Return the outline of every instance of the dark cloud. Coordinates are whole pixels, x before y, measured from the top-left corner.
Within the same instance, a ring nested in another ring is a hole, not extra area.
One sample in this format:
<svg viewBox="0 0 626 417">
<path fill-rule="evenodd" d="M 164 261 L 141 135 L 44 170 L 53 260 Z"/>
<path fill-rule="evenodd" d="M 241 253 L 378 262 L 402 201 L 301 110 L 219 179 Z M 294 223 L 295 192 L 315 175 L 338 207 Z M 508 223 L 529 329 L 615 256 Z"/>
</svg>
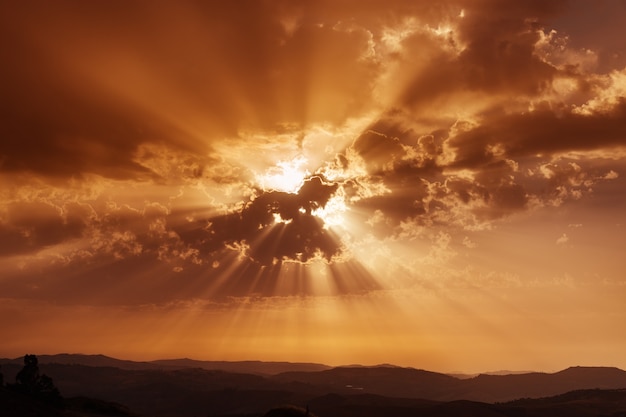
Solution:
<svg viewBox="0 0 626 417">
<path fill-rule="evenodd" d="M 87 208 L 76 203 L 69 203 L 63 207 L 58 207 L 48 203 L 40 202 L 25 203 L 21 202 L 8 205 L 6 209 L 6 216 L 3 223 L 0 223 L 0 255 L 9 255 L 23 253 L 36 252 L 44 248 L 82 237 L 88 225 L 90 213 Z"/>
<path fill-rule="evenodd" d="M 609 171 L 592 174 L 578 161 L 544 164 L 544 158 L 553 159 L 569 152 L 583 152 L 624 146 L 626 135 L 626 108 L 619 99 L 614 106 L 586 114 L 575 109 L 567 112 L 541 109 L 532 112 L 516 113 L 492 112 L 485 115 L 481 124 L 459 132 L 440 142 L 433 136 L 425 135 L 409 145 L 415 136 L 414 132 L 399 130 L 385 121 L 375 124 L 383 133 L 367 131 L 356 140 L 352 147 L 363 160 L 371 175 L 369 179 L 381 181 L 390 193 L 359 199 L 354 203 L 365 222 L 378 210 L 385 216 L 385 221 L 376 227 L 386 227 L 388 235 L 404 221 L 409 219 L 422 225 L 456 225 L 462 227 L 476 227 L 476 222 L 486 222 L 529 209 L 531 200 L 534 205 L 559 205 L 568 200 L 576 200 L 590 192 L 592 185 L 603 180 Z M 455 152 L 445 156 L 442 149 L 444 145 Z"/>
<path fill-rule="evenodd" d="M 626 65 L 626 39 L 622 36 L 620 28 L 626 19 L 626 3 L 622 1 L 606 1 L 594 4 L 594 7 L 587 7 L 590 5 L 584 0 L 570 0 L 557 18 L 552 20 L 552 28 L 565 37 L 568 45 L 571 49 L 585 53 L 592 50 L 597 56 L 597 67 L 593 70 L 604 73 L 614 70 L 622 70 Z"/>
<path fill-rule="evenodd" d="M 402 63 L 395 76 L 406 80 L 405 85 L 397 100 L 397 106 L 413 109 L 419 118 L 419 111 L 435 106 L 446 106 L 448 100 L 454 100 L 459 93 L 510 94 L 536 95 L 549 87 L 556 70 L 535 54 L 535 45 L 539 39 L 538 30 L 561 9 L 562 2 L 552 2 L 548 5 L 540 2 L 527 2 L 517 5 L 511 5 L 496 1 L 483 1 L 457 5 L 464 8 L 464 17 L 448 15 L 453 21 L 448 33 L 440 33 L 437 37 L 426 31 L 417 31 L 402 41 L 403 48 Z M 434 29 L 446 31 L 446 20 L 431 25 Z"/>
<path fill-rule="evenodd" d="M 329 261 L 342 254 L 343 249 L 339 238 L 326 228 L 323 219 L 315 215 L 315 210 L 323 209 L 338 188 L 338 184 L 326 182 L 316 175 L 306 180 L 296 194 L 276 191 L 263 192 L 234 212 L 220 216 L 208 217 L 206 213 L 196 213 L 178 209 L 171 213 L 169 208 L 157 203 L 145 203 L 140 208 L 95 201 L 90 205 L 70 202 L 57 206 L 42 199 L 8 205 L 0 229 L 1 244 L 0 250 L 3 255 L 38 252 L 48 247 L 80 239 L 82 249 L 94 255 L 98 252 L 121 258 L 142 253 L 165 259 L 184 258 L 204 263 L 201 258 L 223 251 L 227 247 L 247 247 L 244 254 L 262 265 L 270 265 L 287 261 L 307 262 L 318 257 Z M 192 221 L 187 219 L 190 214 L 199 220 Z"/>
<path fill-rule="evenodd" d="M 462 80 L 463 84 L 456 87 L 475 89 L 483 91 L 509 94 L 516 93 L 532 95 L 536 94 L 548 87 L 556 70 L 538 58 L 534 53 L 534 45 L 539 40 L 539 36 L 532 24 L 524 22 L 524 17 L 518 15 L 516 19 L 512 21 L 508 19 L 495 22 L 490 19 L 473 23 L 482 28 L 488 27 L 489 31 L 480 30 L 472 33 L 468 46 L 461 54 L 456 68 L 458 72 L 455 77 Z M 522 23 L 527 23 L 525 27 L 518 27 Z M 499 33 L 496 29 L 503 29 Z"/>
<path fill-rule="evenodd" d="M 274 191 L 262 193 L 238 212 L 210 219 L 211 225 L 207 229 L 208 236 L 203 239 L 208 245 L 209 250 L 223 248 L 225 244 L 241 245 L 248 246 L 244 253 L 264 266 L 288 261 L 308 262 L 318 256 L 329 261 L 342 253 L 342 247 L 338 237 L 324 227 L 324 221 L 311 212 L 324 207 L 332 195 L 336 192 L 338 185 L 325 183 L 319 176 L 306 180 L 296 194 Z"/>
<path fill-rule="evenodd" d="M 384 30 L 412 16 L 435 22 L 456 14 L 465 6 L 452 1 L 436 5 L 400 1 L 383 5 L 378 2 L 343 3 L 309 2 L 246 2 L 239 4 L 185 1 L 177 5 L 117 5 L 101 2 L 79 5 L 63 1 L 53 6 L 38 1 L 4 6 L 2 32 L 0 82 L 3 94 L 0 154 L 4 171 L 28 170 L 48 175 L 70 176 L 91 171 L 112 178 L 151 178 L 155 174 L 135 160 L 142 143 L 159 143 L 200 153 L 209 153 L 212 136 L 236 135 L 240 126 L 272 127 L 279 123 L 340 122 L 366 108 L 373 98 L 372 89 L 387 62 L 381 62 L 374 44 L 381 41 Z M 443 49 L 439 41 L 418 33 L 403 41 L 406 58 L 400 65 L 413 81 L 403 91 L 400 106 L 411 106 L 460 89 L 534 92 L 550 79 L 551 69 L 531 53 L 535 37 L 527 18 L 547 15 L 553 8 L 535 2 L 506 8 L 490 2 L 477 2 L 468 10 L 459 31 L 468 46 L 458 58 L 443 54 L 421 67 L 409 57 L 423 56 L 426 43 L 435 56 Z"/>
<path fill-rule="evenodd" d="M 93 209 L 89 206 L 69 204 L 62 210 L 48 204 L 35 202 L 12 209 L 7 219 L 12 228 L 1 228 L 3 256 L 39 253 L 37 261 L 22 266 L 7 268 L 5 278 L 0 286 L 5 296 L 32 299 L 52 298 L 61 303 L 122 304 L 166 303 L 170 300 L 203 297 L 217 298 L 237 296 L 305 295 L 316 293 L 316 278 L 310 271 L 298 268 L 313 260 L 323 259 L 329 267 L 339 262 L 342 266 L 330 268 L 329 275 L 335 294 L 355 293 L 380 288 L 379 284 L 356 260 L 338 259 L 345 251 L 339 236 L 326 227 L 323 220 L 315 215 L 315 210 L 324 208 L 339 186 L 316 176 L 307 179 L 296 194 L 274 191 L 263 192 L 237 210 L 227 215 L 212 217 L 179 209 L 171 212 L 167 208 L 156 203 L 147 204 L 141 209 L 112 205 Z M 65 250 L 47 255 L 44 250 L 50 246 L 71 244 Z M 188 218 L 192 213 L 199 220 L 193 221 Z M 294 276 L 285 283 L 285 275 Z"/>
<path fill-rule="evenodd" d="M 385 134 L 379 133 L 373 130 L 368 130 L 359 136 L 354 143 L 352 147 L 362 158 L 368 170 L 371 174 L 375 174 L 391 170 L 396 162 L 405 153 L 401 146 L 398 138 L 390 137 Z"/>
<path fill-rule="evenodd" d="M 449 143 L 457 152 L 456 161 L 451 165 L 459 167 L 476 167 L 493 161 L 495 157 L 488 149 L 496 145 L 501 146 L 506 156 L 512 158 L 521 158 L 529 155 L 540 154 L 546 156 L 561 152 L 590 150 L 616 146 L 623 146 L 626 142 L 626 104 L 622 98 L 610 111 L 588 115 L 571 112 L 560 113 L 547 109 L 530 112 L 497 115 L 474 129 L 461 133 L 450 139 Z"/>
<path fill-rule="evenodd" d="M 263 2 L 228 3 L 188 1 L 173 5 L 110 4 L 106 2 L 93 2 L 88 5 L 62 1 L 54 6 L 36 1 L 3 6 L 0 19 L 0 90 L 3 94 L 0 154 L 3 171 L 28 171 L 65 177 L 91 172 L 113 178 L 151 178 L 152 173 L 134 159 L 140 145 L 146 143 L 163 143 L 170 147 L 206 154 L 214 137 L 236 136 L 240 126 L 272 127 L 280 123 L 341 122 L 367 104 L 377 67 L 367 56 L 369 34 L 363 28 L 339 25 L 337 19 L 323 24 L 300 22 L 287 32 L 282 19 L 289 17 L 293 7 Z"/>
<path fill-rule="evenodd" d="M 403 126 L 402 122 L 395 117 L 394 112 L 389 112 L 374 123 L 358 136 L 350 146 L 350 151 L 354 151 L 361 159 L 369 174 L 373 176 L 381 176 L 386 178 L 395 177 L 392 181 L 401 184 L 410 184 L 422 178 L 431 178 L 440 174 L 441 168 L 436 161 L 443 153 L 443 136 L 437 132 L 420 133 L 410 126 Z"/>
</svg>

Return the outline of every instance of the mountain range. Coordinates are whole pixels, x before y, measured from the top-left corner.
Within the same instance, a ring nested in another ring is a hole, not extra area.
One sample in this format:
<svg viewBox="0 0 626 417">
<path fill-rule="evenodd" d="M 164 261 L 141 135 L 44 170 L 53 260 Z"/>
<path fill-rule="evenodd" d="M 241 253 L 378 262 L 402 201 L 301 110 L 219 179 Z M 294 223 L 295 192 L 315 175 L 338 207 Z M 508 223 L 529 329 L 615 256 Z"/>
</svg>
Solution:
<svg viewBox="0 0 626 417">
<path fill-rule="evenodd" d="M 253 361 L 239 362 L 217 362 L 186 359 L 137 362 L 116 359 L 101 355 L 64 355 L 38 355 L 40 372 L 51 377 L 63 396 L 71 400 L 73 407 L 83 410 L 70 416 L 131 415 L 162 417 L 220 416 L 243 417 L 262 416 L 264 412 L 282 404 L 308 405 L 317 417 L 426 415 L 537 416 L 551 415 L 588 416 L 584 410 L 603 409 L 608 417 L 626 416 L 626 372 L 618 368 L 600 367 L 573 367 L 554 373 L 531 373 L 502 375 L 480 375 L 469 378 L 460 378 L 430 371 L 386 365 L 373 367 L 355 366 L 332 368 L 321 364 Z M 16 359 L 0 359 L 5 382 L 12 382 L 22 366 L 22 358 Z M 0 403 L 21 403 L 4 392 Z M 544 414 L 560 407 L 565 414 Z M 86 415 L 84 407 L 91 409 Z"/>
<path fill-rule="evenodd" d="M 185 358 L 181 359 L 169 359 L 150 361 L 137 361 L 123 360 L 101 355 L 68 354 L 64 353 L 52 355 L 38 355 L 39 364 L 53 363 L 58 364 L 82 365 L 96 367 L 113 367 L 126 370 L 142 370 L 155 369 L 168 370 L 194 368 L 263 375 L 271 375 L 291 371 L 318 371 L 330 369 L 332 367 L 323 364 L 309 363 L 250 361 L 202 361 Z M 24 362 L 21 357 L 14 359 L 0 359 L 0 363 L 12 363 L 20 365 Z"/>
</svg>

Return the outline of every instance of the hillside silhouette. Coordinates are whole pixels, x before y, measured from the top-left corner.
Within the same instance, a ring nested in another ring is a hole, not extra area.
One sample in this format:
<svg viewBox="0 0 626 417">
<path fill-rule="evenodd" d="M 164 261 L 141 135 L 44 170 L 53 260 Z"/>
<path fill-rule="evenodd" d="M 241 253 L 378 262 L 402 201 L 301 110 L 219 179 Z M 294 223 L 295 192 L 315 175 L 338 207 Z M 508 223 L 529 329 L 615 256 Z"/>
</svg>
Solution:
<svg viewBox="0 0 626 417">
<path fill-rule="evenodd" d="M 5 384 L 1 389 L 0 410 L 10 410 L 8 416 L 46 416 L 59 417 L 103 416 L 188 417 L 194 416 L 233 417 L 269 417 L 305 415 L 307 405 L 310 417 L 457 416 L 599 416 L 626 416 L 626 372 L 617 368 L 587 367 L 572 367 L 556 373 L 531 373 L 512 375 L 483 375 L 464 379 L 429 371 L 391 366 L 365 367 L 361 366 L 341 367 L 308 372 L 292 371 L 271 375 L 185 367 L 175 367 L 196 363 L 192 360 L 143 362 L 123 361 L 98 355 L 59 355 L 57 364 L 54 356 L 40 356 L 38 372 L 49 376 L 64 398 L 65 408 L 56 408 L 8 388 L 24 368 L 19 359 L 0 360 Z M 248 362 L 252 373 L 264 367 L 257 362 Z M 109 366 L 96 366 L 105 363 Z"/>
<path fill-rule="evenodd" d="M 265 417 L 318 417 L 307 409 L 309 408 L 304 408 L 293 406 L 283 406 L 281 407 L 277 407 L 270 410 L 262 416 Z"/>
<path fill-rule="evenodd" d="M 169 369 L 173 370 L 177 369 L 196 368 L 211 370 L 220 370 L 238 373 L 246 373 L 264 375 L 272 375 L 292 371 L 299 371 L 310 372 L 331 369 L 330 366 L 314 363 L 284 362 L 246 361 L 204 361 L 185 358 L 181 359 L 168 359 L 149 361 L 138 361 L 122 360 L 99 354 L 95 355 L 73 354 L 64 353 L 53 355 L 39 355 L 38 360 L 40 364 L 52 363 L 57 364 L 73 364 L 97 367 L 112 367 L 127 370 Z M 19 365 L 23 362 L 21 357 L 16 359 L 0 359 L 0 363 L 10 363 Z"/>
<path fill-rule="evenodd" d="M 320 386 L 327 386 L 343 393 L 358 392 L 375 394 L 394 397 L 421 398 L 441 401 L 468 400 L 486 402 L 502 402 L 522 398 L 537 398 L 556 395 L 574 390 L 597 388 L 612 389 L 626 388 L 626 372 L 617 368 L 591 367 L 574 367 L 555 373 L 535 373 L 504 375 L 479 375 L 475 377 L 461 379 L 443 374 L 410 368 L 388 367 L 340 367 L 318 372 L 292 372 L 275 375 L 272 379 L 284 382 L 296 382 Z"/>
</svg>

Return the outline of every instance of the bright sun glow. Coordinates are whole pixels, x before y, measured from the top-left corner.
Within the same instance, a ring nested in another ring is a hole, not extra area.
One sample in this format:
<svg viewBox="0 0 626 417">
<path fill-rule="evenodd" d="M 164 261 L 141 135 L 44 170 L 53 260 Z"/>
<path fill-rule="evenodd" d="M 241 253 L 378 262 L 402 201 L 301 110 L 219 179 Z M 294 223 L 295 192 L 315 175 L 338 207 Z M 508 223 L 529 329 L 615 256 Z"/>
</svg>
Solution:
<svg viewBox="0 0 626 417">
<path fill-rule="evenodd" d="M 290 193 L 294 194 L 298 192 L 306 180 L 311 174 L 306 168 L 308 159 L 302 155 L 300 155 L 290 160 L 277 162 L 275 166 L 269 168 L 261 175 L 257 175 L 256 179 L 259 185 L 266 191 L 277 191 Z M 341 187 L 338 192 L 327 202 L 325 206 L 312 210 L 310 214 L 324 220 L 324 228 L 335 227 L 345 227 L 345 221 L 344 217 L 348 209 L 346 205 L 345 196 Z M 278 213 L 274 213 L 274 224 L 281 223 L 289 224 L 292 220 L 284 220 Z M 301 213 L 305 212 L 304 208 L 301 208 Z"/>
<path fill-rule="evenodd" d="M 311 174 L 304 167 L 308 160 L 302 155 L 288 161 L 280 161 L 273 167 L 267 169 L 263 175 L 257 176 L 257 181 L 264 190 L 272 190 L 290 193 L 296 193 L 302 185 L 306 177 Z"/>
<path fill-rule="evenodd" d="M 331 198 L 323 208 L 319 208 L 312 211 L 311 214 L 320 218 L 324 221 L 324 228 L 335 227 L 344 227 L 345 223 L 344 215 L 348 209 L 345 203 L 345 199 L 343 194 L 338 192 Z"/>
</svg>

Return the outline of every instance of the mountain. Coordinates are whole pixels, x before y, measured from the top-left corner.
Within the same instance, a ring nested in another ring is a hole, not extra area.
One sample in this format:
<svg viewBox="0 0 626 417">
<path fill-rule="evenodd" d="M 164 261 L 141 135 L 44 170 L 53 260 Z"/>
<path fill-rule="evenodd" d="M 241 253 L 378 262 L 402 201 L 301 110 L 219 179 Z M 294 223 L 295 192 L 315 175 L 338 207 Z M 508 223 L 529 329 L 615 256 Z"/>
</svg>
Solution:
<svg viewBox="0 0 626 417">
<path fill-rule="evenodd" d="M 271 362 L 257 361 L 203 361 L 188 359 L 172 359 L 168 360 L 156 360 L 149 363 L 169 368 L 175 368 L 179 369 L 186 368 L 200 368 L 210 370 L 220 370 L 229 372 L 244 373 L 249 373 L 263 375 L 273 375 L 290 371 L 299 372 L 313 372 L 331 369 L 331 367 L 326 365 L 314 363 Z"/>
<path fill-rule="evenodd" d="M 411 417 L 415 416 L 430 417 L 523 417 L 553 417 L 557 416 L 578 417 L 593 417 L 604 416 L 621 417 L 626 416 L 626 390 L 585 390 L 570 392 L 562 395 L 537 399 L 528 399 L 511 402 L 494 404 L 473 401 L 461 400 L 443 402 L 383 397 L 367 394 L 344 396 L 333 396 L 330 400 L 326 397 L 319 399 L 313 399 L 309 404 L 311 410 L 321 417 L 339 416 L 344 417 Z"/>
<path fill-rule="evenodd" d="M 551 374 L 545 373 L 534 373 L 510 375 L 481 375 L 465 381 L 466 383 L 462 390 L 455 392 L 455 396 L 471 400 L 491 402 L 509 401 L 519 398 L 537 398 L 557 395 L 566 392 L 575 390 L 599 388 L 606 389 L 615 389 L 626 388 L 626 372 L 618 368 L 604 367 L 573 367 Z"/>
<path fill-rule="evenodd" d="M 327 365 L 312 363 L 273 362 L 255 361 L 204 361 L 189 359 L 171 359 L 139 362 L 127 360 L 122 360 L 102 355 L 91 355 L 62 353 L 53 355 L 36 355 L 40 364 L 57 364 L 80 365 L 96 367 L 113 367 L 126 370 L 170 370 L 192 368 L 199 368 L 209 370 L 220 370 L 238 373 L 246 373 L 262 375 L 272 375 L 291 371 L 310 372 L 332 369 Z M 23 365 L 23 358 L 15 359 L 0 359 L 0 363 Z"/>
<path fill-rule="evenodd" d="M 505 404 L 508 406 L 525 410 L 528 415 L 548 416 L 591 417 L 603 416 L 622 417 L 626 416 L 626 389 L 612 390 L 593 389 L 595 390 L 578 390 L 569 392 L 555 396 L 538 399 L 525 399 L 513 401 Z"/>
<path fill-rule="evenodd" d="M 219 417 L 290 417 L 304 416 L 333 417 L 410 417 L 418 415 L 424 417 L 552 417 L 556 416 L 579 417 L 626 417 L 626 390 L 581 390 L 539 399 L 526 399 L 494 404 L 463 400 L 444 402 L 379 396 L 371 394 L 359 394 L 345 395 L 331 394 L 310 398 L 295 398 L 264 391 L 199 392 L 194 395 L 169 396 L 164 399 L 156 395 L 146 399 L 141 415 L 118 403 L 91 398 L 79 397 L 67 399 L 63 410 L 37 402 L 21 394 L 0 387 L 0 409 L 2 417 L 22 417 L 26 416 L 49 417 L 190 417 L 200 415 Z M 306 404 L 306 408 L 287 404 Z M 312 410 L 307 415 L 306 409 Z"/>
<path fill-rule="evenodd" d="M 62 405 L 53 405 L 48 402 L 37 399 L 24 393 L 0 387 L 0 414 L 4 417 L 27 417 L 31 416 L 36 417 L 138 417 L 138 415 L 131 412 L 127 407 L 114 403 L 100 400 L 81 397 L 73 398 L 64 400 Z"/>
<path fill-rule="evenodd" d="M 344 393 L 361 392 L 396 397 L 438 399 L 445 396 L 450 390 L 454 390 L 463 382 L 459 379 L 443 374 L 410 368 L 381 366 L 377 367 L 340 367 L 318 372 L 289 372 L 276 375 L 271 378 L 276 381 L 304 383 L 317 386 L 325 386 L 337 392 Z"/>
<path fill-rule="evenodd" d="M 483 374 L 468 378 L 456 378 L 452 376 L 428 371 L 389 365 L 373 366 L 355 366 L 331 368 L 321 364 L 305 363 L 247 361 L 232 362 L 214 361 L 198 361 L 190 359 L 161 360 L 149 362 L 138 362 L 117 359 L 101 355 L 59 354 L 61 355 L 38 355 L 41 371 L 54 378 L 57 385 L 73 395 L 90 395 L 98 393 L 88 389 L 90 377 L 98 375 L 105 387 L 108 380 L 118 389 L 127 378 L 152 378 L 145 375 L 156 375 L 156 380 L 162 379 L 163 372 L 169 372 L 168 381 L 176 381 L 184 375 L 195 375 L 192 379 L 201 379 L 209 387 L 282 390 L 312 393 L 337 393 L 343 395 L 370 393 L 383 396 L 427 399 L 440 401 L 467 400 L 485 402 L 503 402 L 523 398 L 537 398 L 551 396 L 574 390 L 599 388 L 604 389 L 615 389 L 626 388 L 626 372 L 618 368 L 602 367 L 573 367 L 554 373 L 532 373 L 499 375 Z M 24 363 L 21 359 L 1 360 L 5 381 L 12 382 Z M 137 371 L 133 375 L 121 371 Z M 54 368 L 55 364 L 68 366 Z M 196 370 L 215 371 L 201 373 Z M 53 372 L 61 372 L 57 378 Z M 179 382 L 182 387 L 187 382 Z M 175 373 L 184 370 L 188 373 Z"/>
<path fill-rule="evenodd" d="M 65 398 L 82 397 L 122 404 L 140 415 L 160 417 L 165 416 L 182 416 L 236 414 L 261 414 L 277 404 L 294 403 L 304 404 L 309 397 L 323 395 L 323 391 L 293 389 L 293 385 L 276 383 L 258 375 L 233 373 L 195 368 L 168 370 L 149 369 L 145 370 L 128 370 L 112 367 L 99 367 L 49 363 L 39 365 L 39 372 L 50 376 L 61 393 Z M 13 381 L 21 366 L 13 364 L 3 364 L 2 368 L 6 381 Z"/>
<path fill-rule="evenodd" d="M 36 401 L 22 393 L 10 391 L 0 386 L 0 414 L 4 417 L 40 416 L 51 417 L 62 417 L 62 412 L 57 408 L 43 402 Z"/>
<path fill-rule="evenodd" d="M 94 367 L 113 367 L 128 370 L 155 369 L 159 367 L 149 362 L 138 362 L 134 361 L 117 359 L 100 354 L 96 355 L 74 354 L 63 353 L 52 355 L 37 355 L 38 364 L 53 364 L 82 365 Z M 9 363 L 19 365 L 23 365 L 23 357 L 13 359 L 0 359 L 0 364 Z"/>
<path fill-rule="evenodd" d="M 553 374 L 543 373 L 512 374 L 506 375 L 479 375 L 473 378 L 460 379 L 447 375 L 409 368 L 385 367 L 363 368 L 341 367 L 325 371 L 309 373 L 305 372 L 291 372 L 275 375 L 272 379 L 283 382 L 295 382 L 317 386 L 324 386 L 339 393 L 346 394 L 355 391 L 393 397 L 421 398 L 441 401 L 468 400 L 486 402 L 502 402 L 522 398 L 536 398 L 555 395 L 574 390 L 598 388 L 609 389 L 626 388 L 626 372 L 618 368 L 580 367 L 570 368 Z"/>
<path fill-rule="evenodd" d="M 474 378 L 462 379 L 423 370 L 390 366 L 364 367 L 341 367 L 312 372 L 287 372 L 271 376 L 184 367 L 195 365 L 195 361 L 183 360 L 178 363 L 137 363 L 104 357 L 77 355 L 79 360 L 108 366 L 90 366 L 77 364 L 39 363 L 39 372 L 51 377 L 65 399 L 68 409 L 62 411 L 46 408 L 0 386 L 0 415 L 9 417 L 31 415 L 61 417 L 128 416 L 173 417 L 211 416 L 216 417 L 258 417 L 271 410 L 276 414 L 287 410 L 309 406 L 312 413 L 319 417 L 456 416 L 466 417 L 483 416 L 537 417 L 566 415 L 572 417 L 609 416 L 626 417 L 626 372 L 616 368 L 596 368 L 576 367 L 553 373 L 530 373 L 518 375 L 480 375 Z M 18 360 L 1 361 L 5 381 L 12 382 L 22 366 Z M 124 369 L 108 365 L 113 363 L 131 367 L 157 366 L 151 369 Z M 3 410 L 18 410 L 7 415 Z M 70 362 L 77 358 L 61 357 Z"/>
</svg>

